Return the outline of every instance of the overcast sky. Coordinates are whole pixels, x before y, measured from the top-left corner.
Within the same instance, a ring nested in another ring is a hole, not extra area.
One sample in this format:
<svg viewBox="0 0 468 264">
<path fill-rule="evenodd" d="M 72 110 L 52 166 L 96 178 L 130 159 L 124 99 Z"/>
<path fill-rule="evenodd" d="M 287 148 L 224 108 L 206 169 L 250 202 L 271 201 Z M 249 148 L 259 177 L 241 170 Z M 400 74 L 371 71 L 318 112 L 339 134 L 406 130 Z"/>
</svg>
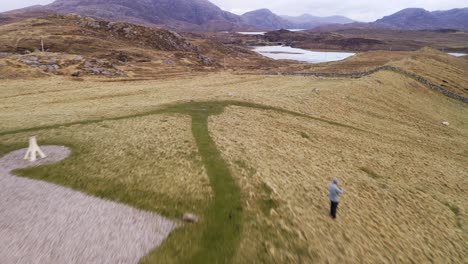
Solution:
<svg viewBox="0 0 468 264">
<path fill-rule="evenodd" d="M 391 14 L 405 8 L 412 7 L 421 7 L 431 11 L 436 10 L 444 10 L 456 8 L 468 7 L 468 0 L 414 0 L 410 1 L 406 0 L 354 0 L 350 1 L 332 0 L 210 0 L 223 9 L 237 14 L 241 14 L 253 10 L 263 8 L 268 8 L 275 13 L 283 15 L 299 15 L 305 13 L 320 16 L 343 15 L 359 21 L 373 21 L 386 15 Z M 0 0 L 0 12 L 19 8 L 39 4 L 47 4 L 53 2 L 53 0 Z"/>
</svg>

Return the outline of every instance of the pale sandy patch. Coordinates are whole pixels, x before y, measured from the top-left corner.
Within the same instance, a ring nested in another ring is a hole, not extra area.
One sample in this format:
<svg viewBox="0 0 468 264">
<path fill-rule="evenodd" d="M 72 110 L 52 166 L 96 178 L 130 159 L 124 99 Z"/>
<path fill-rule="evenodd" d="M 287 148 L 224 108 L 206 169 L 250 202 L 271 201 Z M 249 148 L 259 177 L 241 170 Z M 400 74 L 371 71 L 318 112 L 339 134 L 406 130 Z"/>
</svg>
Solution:
<svg viewBox="0 0 468 264">
<path fill-rule="evenodd" d="M 70 153 L 69 149 L 59 146 L 46 146 L 42 148 L 48 157 L 33 164 L 23 160 L 25 149 L 15 151 L 5 156 L 0 159 L 0 246 L 0 258 L 2 263 L 136 263 L 145 255 L 160 244 L 177 225 L 173 222 L 156 214 L 142 211 L 117 203 L 97 198 L 54 184 L 18 177 L 11 174 L 11 170 L 55 162 L 65 159 Z"/>
</svg>

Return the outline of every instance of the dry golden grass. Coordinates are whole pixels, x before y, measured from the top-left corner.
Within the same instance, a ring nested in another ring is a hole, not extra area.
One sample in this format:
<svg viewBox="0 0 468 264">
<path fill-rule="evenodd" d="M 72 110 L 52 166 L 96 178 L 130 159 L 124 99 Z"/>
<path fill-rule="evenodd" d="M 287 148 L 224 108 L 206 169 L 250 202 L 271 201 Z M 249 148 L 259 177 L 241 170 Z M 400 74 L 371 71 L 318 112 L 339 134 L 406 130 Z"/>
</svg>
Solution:
<svg viewBox="0 0 468 264">
<path fill-rule="evenodd" d="M 236 75 L 222 73 L 177 80 L 146 81 L 126 83 L 108 83 L 90 80 L 80 82 L 59 78 L 2 81 L 0 92 L 0 143 L 9 145 L 25 142 L 28 136 L 36 134 L 41 142 L 68 144 L 80 152 L 58 167 L 44 170 L 52 176 L 43 178 L 138 207 L 177 217 L 184 209 L 200 213 L 213 195 L 192 135 L 189 116 L 166 114 L 52 128 L 40 131 L 4 134 L 9 131 L 81 121 L 108 119 L 121 116 L 136 115 L 182 102 L 236 100 L 277 107 L 354 126 L 364 131 L 354 130 L 307 118 L 242 107 L 229 107 L 222 115 L 210 117 L 208 124 L 210 133 L 241 188 L 244 212 L 244 223 L 240 246 L 234 259 L 236 263 L 261 262 L 291 263 L 378 262 L 463 262 L 468 253 L 467 219 L 468 109 L 465 104 L 451 99 L 399 74 L 384 71 L 361 79 Z M 328 218 L 327 184 L 334 175 L 339 177 L 346 191 L 335 223 Z M 182 241 L 174 244 L 197 245 L 197 241 Z M 441 126 L 441 120 L 449 120 L 450 126 Z M 464 80 L 453 78 L 455 84 L 462 85 Z M 65 169 L 70 175 L 57 174 Z"/>
<path fill-rule="evenodd" d="M 285 263 L 315 262 L 322 263 L 368 263 L 413 262 L 420 263 L 432 261 L 439 263 L 464 261 L 468 253 L 466 228 L 468 203 L 467 175 L 466 136 L 462 137 L 442 127 L 426 136 L 419 132 L 426 129 L 415 123 L 413 129 L 401 130 L 400 125 L 388 116 L 381 119 L 396 132 L 386 131 L 380 135 L 352 131 L 300 118 L 274 113 L 231 106 L 223 115 L 210 119 L 210 130 L 225 159 L 229 162 L 245 196 L 247 218 L 240 248 L 235 263 L 244 263 L 254 256 L 265 256 L 266 262 Z M 328 184 L 333 176 L 339 177 L 346 191 L 339 208 L 338 219 L 335 223 L 329 218 Z M 399 119 L 404 120 L 407 114 L 403 111 L 393 111 L 400 114 Z M 445 137 L 458 137 L 457 142 L 448 142 Z M 264 206 L 269 208 L 266 213 L 261 213 Z M 408 137 L 401 137 L 400 132 L 406 133 Z M 265 191 L 265 185 L 272 192 Z M 427 130 L 435 129 L 428 125 Z"/>
<path fill-rule="evenodd" d="M 295 71 L 314 72 L 337 72 L 344 73 L 360 71 L 367 71 L 383 65 L 409 57 L 416 52 L 392 51 L 372 51 L 366 52 L 359 53 L 345 60 L 341 61 L 330 62 L 317 64 L 307 64 L 290 66 L 291 70 Z"/>
<path fill-rule="evenodd" d="M 468 61 L 458 57 L 451 56 L 435 50 L 425 49 L 425 50 L 412 54 L 414 56 L 390 63 L 393 65 L 400 67 L 427 78 L 429 81 L 457 94 L 468 97 L 468 77 Z"/>
<path fill-rule="evenodd" d="M 3 81 L 7 79 L 11 79 L 36 78 L 45 77 L 48 75 L 44 71 L 24 65 L 15 60 L 5 59 L 0 58 L 0 81 L 4 82 Z"/>
<path fill-rule="evenodd" d="M 102 195 L 107 198 L 113 198 L 144 209 L 158 211 L 172 217 L 178 217 L 192 206 L 198 213 L 201 209 L 196 206 L 205 203 L 210 199 L 212 193 L 205 170 L 202 163 L 191 132 L 191 122 L 190 117 L 178 115 L 157 115 L 114 121 L 106 121 L 94 124 L 76 125 L 40 131 L 1 136 L 1 144 L 8 145 L 23 143 L 27 141 L 28 136 L 37 135 L 41 145 L 48 142 L 59 144 L 71 145 L 77 155 L 64 162 L 62 167 L 46 172 L 51 174 L 50 180 L 97 195 Z M 137 197 L 149 196 L 147 201 L 138 201 Z M 66 171 L 68 175 L 58 175 L 60 171 Z M 122 193 L 106 193 L 116 190 Z"/>
<path fill-rule="evenodd" d="M 210 74 L 189 79 L 156 81 L 146 81 L 126 83 L 107 83 L 96 81 L 75 82 L 60 78 L 52 78 L 36 80 L 12 80 L 2 81 L 0 98 L 2 102 L 0 115 L 2 119 L 0 130 L 9 130 L 46 125 L 92 119 L 98 119 L 145 112 L 171 103 L 193 100 L 215 100 L 232 99 L 267 103 L 276 101 L 275 98 L 281 98 L 295 87 L 319 87 L 336 85 L 343 82 L 338 80 L 319 80 L 311 78 L 291 78 L 260 76 L 237 76 L 229 74 Z M 236 96 L 230 97 L 229 92 L 233 92 Z M 35 111 L 30 111 L 30 106 Z"/>
</svg>

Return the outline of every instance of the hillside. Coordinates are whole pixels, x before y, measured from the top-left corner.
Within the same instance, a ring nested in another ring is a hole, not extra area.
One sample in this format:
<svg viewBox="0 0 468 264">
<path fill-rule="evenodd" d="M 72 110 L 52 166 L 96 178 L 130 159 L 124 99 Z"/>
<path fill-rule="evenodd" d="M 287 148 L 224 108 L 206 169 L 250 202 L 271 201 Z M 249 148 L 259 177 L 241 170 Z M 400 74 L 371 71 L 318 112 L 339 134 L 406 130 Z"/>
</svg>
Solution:
<svg viewBox="0 0 468 264">
<path fill-rule="evenodd" d="M 174 32 L 158 28 L 152 28 L 124 22 L 114 22 L 75 15 L 52 15 L 43 18 L 26 20 L 19 22 L 0 26 L 0 66 L 0 78 L 14 78 L 32 76 L 55 75 L 80 76 L 85 75 L 98 76 L 146 78 L 166 78 L 164 77 L 187 75 L 201 71 L 215 71 L 227 66 L 234 67 L 241 65 L 246 68 L 251 64 L 247 60 L 257 65 L 267 60 L 243 47 L 225 45 L 193 35 L 182 36 Z"/>
<path fill-rule="evenodd" d="M 63 162 L 16 172 L 21 176 L 65 186 L 84 193 L 159 214 L 177 222 L 188 211 L 200 217 L 198 223 L 180 225 L 160 246 L 141 259 L 141 263 L 388 263 L 398 262 L 431 263 L 462 263 L 468 253 L 466 234 L 468 219 L 467 209 L 468 109 L 465 104 L 451 99 L 406 76 L 390 71 L 382 71 L 362 78 L 324 78 L 293 76 L 238 75 L 226 73 L 214 73 L 182 79 L 171 79 L 125 83 L 107 83 L 97 80 L 72 81 L 58 77 L 30 80 L 2 80 L 0 114 L 0 155 L 25 146 L 28 136 L 37 135 L 40 145 L 55 144 L 69 146 L 74 154 Z M 444 79 L 460 85 L 465 70 L 451 60 L 443 61 L 444 55 L 425 50 L 411 60 L 418 61 L 428 75 L 451 76 L 455 71 L 461 78 Z M 344 190 L 336 221 L 329 218 L 328 185 L 333 177 L 338 177 Z M 59 239 L 45 246 L 44 255 L 53 257 Z M 23 248 L 13 248 L 7 243 L 5 251 L 21 255 Z M 431 67 L 436 57 L 442 58 L 437 67 Z M 42 211 L 30 210 L 29 214 L 42 215 Z M 115 241 L 100 241 L 104 246 Z"/>
<path fill-rule="evenodd" d="M 417 50 L 425 47 L 429 47 L 450 52 L 460 52 L 464 53 L 468 52 L 468 33 L 453 31 L 407 31 L 384 29 L 340 29 L 327 31 L 315 30 L 295 32 L 284 30 L 272 31 L 265 34 L 261 39 L 273 43 L 281 43 L 307 49 L 349 50 L 354 51 L 384 50 L 403 51 Z"/>
<path fill-rule="evenodd" d="M 414 263 L 468 263 L 468 56 L 456 57 L 446 52 L 468 53 L 468 32 L 444 27 L 465 24 L 465 10 L 427 12 L 416 9 L 407 10 L 373 23 L 350 23 L 360 28 L 336 28 L 325 33 L 319 30 L 293 31 L 281 29 L 332 21 L 348 21 L 342 17 L 318 18 L 306 15 L 289 20 L 263 8 L 240 16 L 223 11 L 206 0 L 59 0 L 50 5 L 32 7 L 0 15 L 0 264 L 27 263 L 253 264 Z M 268 55 L 323 56 L 334 61 L 313 64 L 289 60 L 275 60 L 257 54 L 251 46 L 265 46 Z M 330 184 L 336 177 L 343 191 L 336 218 L 330 214 Z M 35 161 L 23 158 L 32 136 L 45 153 Z M 280 44 L 315 51 L 354 52 L 345 59 L 334 54 L 309 52 L 280 46 L 284 50 L 275 50 Z M 276 29 L 262 34 L 241 34 L 240 29 Z M 418 30 L 399 30 L 400 26 Z"/>
<path fill-rule="evenodd" d="M 171 29 L 183 31 L 194 31 L 207 30 L 214 31 L 229 30 L 241 26 L 239 17 L 221 9 L 207 0 L 137 0 L 131 1 L 109 0 L 57 0 L 51 4 L 43 6 L 37 6 L 5 13 L 9 16 L 25 16 L 29 14 L 34 17 L 34 12 L 53 13 L 60 13 L 64 14 L 71 13 L 100 18 L 113 21 L 123 21 L 135 23 L 155 25 L 163 26 Z"/>
</svg>

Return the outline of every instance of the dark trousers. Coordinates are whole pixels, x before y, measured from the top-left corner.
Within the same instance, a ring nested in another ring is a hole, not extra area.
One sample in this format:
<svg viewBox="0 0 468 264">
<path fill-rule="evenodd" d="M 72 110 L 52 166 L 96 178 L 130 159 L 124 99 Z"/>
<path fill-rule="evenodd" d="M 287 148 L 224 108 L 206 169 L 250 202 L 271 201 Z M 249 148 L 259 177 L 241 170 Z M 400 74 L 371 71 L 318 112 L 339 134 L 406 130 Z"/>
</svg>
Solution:
<svg viewBox="0 0 468 264">
<path fill-rule="evenodd" d="M 330 215 L 332 218 L 336 218 L 336 213 L 338 205 L 338 202 L 329 201 L 331 202 Z"/>
</svg>

